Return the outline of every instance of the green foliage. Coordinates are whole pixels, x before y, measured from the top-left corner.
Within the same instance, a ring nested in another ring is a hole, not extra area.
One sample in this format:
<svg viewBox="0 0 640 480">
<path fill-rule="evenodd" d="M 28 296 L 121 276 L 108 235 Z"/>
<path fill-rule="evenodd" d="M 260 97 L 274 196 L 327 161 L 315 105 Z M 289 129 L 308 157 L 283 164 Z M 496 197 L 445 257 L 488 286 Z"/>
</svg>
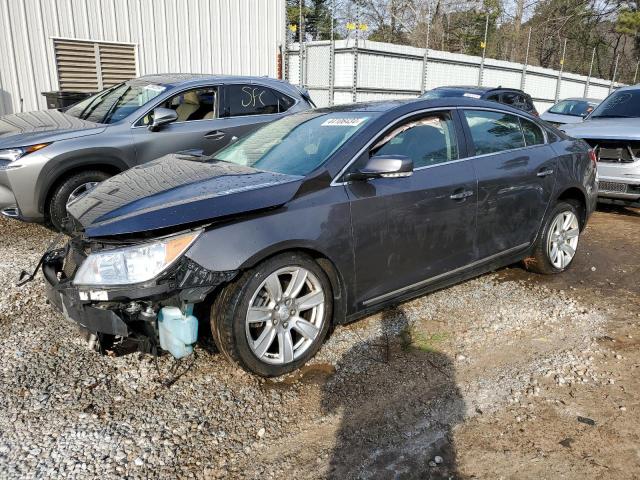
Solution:
<svg viewBox="0 0 640 480">
<path fill-rule="evenodd" d="M 331 33 L 331 0 L 304 0 L 303 16 L 304 30 L 314 40 L 325 40 L 330 39 Z M 297 29 L 295 36 L 297 40 L 299 33 L 299 21 L 300 15 L 299 0 L 287 0 L 287 19 L 288 25 L 295 25 Z M 334 35 L 336 39 L 340 37 Z"/>
</svg>

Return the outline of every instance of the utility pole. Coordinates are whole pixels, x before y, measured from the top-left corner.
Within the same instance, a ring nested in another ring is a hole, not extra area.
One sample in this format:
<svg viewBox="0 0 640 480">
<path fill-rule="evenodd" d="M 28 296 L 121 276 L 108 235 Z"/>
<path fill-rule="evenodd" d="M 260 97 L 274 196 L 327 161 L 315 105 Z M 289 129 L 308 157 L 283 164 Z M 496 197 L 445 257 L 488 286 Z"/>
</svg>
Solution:
<svg viewBox="0 0 640 480">
<path fill-rule="evenodd" d="M 528 33 L 528 38 L 525 57 L 521 78 L 521 82 L 520 87 L 521 90 L 524 90 L 525 86 L 525 82 L 528 62 L 529 53 L 530 47 L 530 43 L 532 31 L 532 30 L 531 26 Z"/>
<path fill-rule="evenodd" d="M 617 72 L 619 57 L 619 53 L 616 57 L 615 62 L 613 75 L 609 88 L 608 93 L 612 93 L 611 92 L 615 83 Z"/>
<path fill-rule="evenodd" d="M 482 86 L 483 74 L 486 52 L 486 47 L 488 31 L 489 17 L 489 13 L 487 13 L 486 17 L 484 37 L 484 40 L 481 45 L 482 49 L 482 55 L 478 78 L 478 86 Z"/>
<path fill-rule="evenodd" d="M 596 50 L 595 46 L 592 51 L 592 56 L 590 65 L 589 72 L 585 86 L 584 93 L 584 97 L 588 97 L 588 91 L 589 89 L 592 72 L 594 61 Z"/>
<path fill-rule="evenodd" d="M 560 68 L 559 73 L 557 78 L 557 82 L 555 96 L 555 102 L 557 103 L 559 99 L 561 86 L 562 76 L 564 67 L 566 50 L 567 39 L 565 38 L 563 47 L 562 56 L 560 62 Z"/>
</svg>

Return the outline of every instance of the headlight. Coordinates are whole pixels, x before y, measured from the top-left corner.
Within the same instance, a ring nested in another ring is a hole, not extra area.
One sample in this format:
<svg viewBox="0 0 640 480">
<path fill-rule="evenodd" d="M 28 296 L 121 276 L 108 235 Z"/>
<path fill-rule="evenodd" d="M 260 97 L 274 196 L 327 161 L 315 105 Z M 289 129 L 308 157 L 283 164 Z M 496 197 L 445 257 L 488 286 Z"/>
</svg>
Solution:
<svg viewBox="0 0 640 480">
<path fill-rule="evenodd" d="M 198 231 L 163 239 L 150 243 L 93 253 L 89 255 L 80 267 L 73 281 L 74 285 L 98 285 L 102 286 L 135 284 L 151 280 L 164 271 L 186 251 L 202 231 Z"/>
<path fill-rule="evenodd" d="M 51 143 L 42 143 L 38 144 L 29 146 L 0 150 L 0 160 L 4 160 L 15 161 L 24 156 L 28 154 L 42 149 Z"/>
</svg>

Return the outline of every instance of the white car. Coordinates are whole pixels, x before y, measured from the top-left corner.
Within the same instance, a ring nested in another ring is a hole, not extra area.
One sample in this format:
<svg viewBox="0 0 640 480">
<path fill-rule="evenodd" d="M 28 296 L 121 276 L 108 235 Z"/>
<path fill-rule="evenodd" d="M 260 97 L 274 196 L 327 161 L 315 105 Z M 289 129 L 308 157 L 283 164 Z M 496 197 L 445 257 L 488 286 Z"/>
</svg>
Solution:
<svg viewBox="0 0 640 480">
<path fill-rule="evenodd" d="M 579 123 L 595 109 L 601 100 L 586 98 L 568 98 L 558 102 L 542 114 L 540 118 L 557 127 L 561 125 Z"/>
</svg>

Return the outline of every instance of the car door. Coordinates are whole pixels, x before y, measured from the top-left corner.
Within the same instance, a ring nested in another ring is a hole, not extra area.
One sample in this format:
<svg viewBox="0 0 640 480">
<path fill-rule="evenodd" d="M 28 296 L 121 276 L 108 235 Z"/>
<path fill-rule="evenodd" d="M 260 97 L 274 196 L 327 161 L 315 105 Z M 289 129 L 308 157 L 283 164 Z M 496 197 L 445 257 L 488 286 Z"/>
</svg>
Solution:
<svg viewBox="0 0 640 480">
<path fill-rule="evenodd" d="M 555 154 L 546 141 L 545 133 L 536 123 L 517 115 L 501 111 L 464 109 L 462 115 L 475 156 L 473 162 L 478 178 L 478 207 L 477 230 L 478 254 L 480 259 L 524 247 L 533 242 L 548 206 L 554 187 Z"/>
<path fill-rule="evenodd" d="M 351 167 L 350 171 L 356 170 L 373 155 L 406 155 L 414 161 L 414 172 L 410 177 L 370 179 L 366 181 L 353 181 L 345 185 L 351 204 L 352 226 L 355 256 L 356 302 L 366 307 L 437 280 L 440 276 L 474 261 L 476 198 L 476 179 L 472 164 L 464 159 L 464 144 L 456 111 L 426 112 L 392 127 L 374 142 Z"/>
<path fill-rule="evenodd" d="M 223 137 L 218 134 L 221 121 L 219 117 L 219 87 L 211 85 L 193 88 L 177 93 L 161 103 L 154 106 L 154 108 L 161 107 L 175 110 L 178 116 L 177 120 L 154 131 L 149 130 L 148 126 L 153 123 L 153 108 L 149 111 L 132 126 L 132 138 L 136 153 L 136 159 L 138 163 L 144 163 L 169 153 L 173 153 L 186 150 L 200 150 L 207 155 L 213 154 L 224 145 Z"/>
<path fill-rule="evenodd" d="M 223 99 L 222 122 L 219 131 L 225 135 L 222 141 L 225 145 L 234 140 L 242 137 L 262 126 L 285 116 L 287 111 L 295 104 L 295 100 L 283 93 L 263 85 L 252 83 L 240 83 L 238 84 L 224 84 L 223 89 Z"/>
</svg>

